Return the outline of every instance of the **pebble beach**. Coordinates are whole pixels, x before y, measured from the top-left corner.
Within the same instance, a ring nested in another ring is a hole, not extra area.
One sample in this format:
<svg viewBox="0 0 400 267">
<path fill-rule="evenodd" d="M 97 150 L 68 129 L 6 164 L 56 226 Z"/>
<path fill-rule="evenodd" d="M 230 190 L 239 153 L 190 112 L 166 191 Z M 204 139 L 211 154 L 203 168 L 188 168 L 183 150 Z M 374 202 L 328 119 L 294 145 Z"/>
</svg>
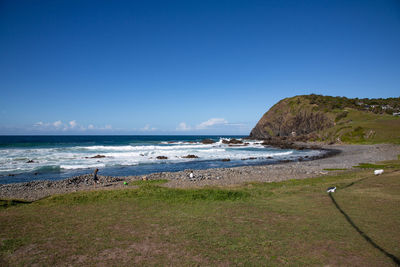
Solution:
<svg viewBox="0 0 400 267">
<path fill-rule="evenodd" d="M 186 170 L 177 172 L 166 172 L 154 173 L 143 176 L 102 176 L 100 171 L 98 176 L 99 180 L 96 184 L 91 173 L 57 181 L 34 181 L 21 183 L 7 184 L 0 185 L 0 199 L 15 199 L 29 201 L 35 201 L 53 195 L 81 191 L 101 190 L 133 188 L 125 184 L 137 180 L 144 180 L 165 179 L 169 181 L 162 186 L 174 188 L 199 188 L 207 186 L 218 186 L 225 187 L 239 185 L 248 182 L 271 182 L 282 181 L 292 179 L 301 179 L 320 176 L 329 174 L 325 169 L 350 169 L 361 163 L 372 163 L 380 161 L 397 159 L 397 157 L 400 153 L 400 146 L 389 144 L 379 144 L 377 145 L 320 145 L 321 148 L 330 151 L 325 157 L 305 161 L 285 162 L 270 165 L 248 166 L 199 170 Z M 193 171 L 193 178 L 188 175 Z"/>
</svg>

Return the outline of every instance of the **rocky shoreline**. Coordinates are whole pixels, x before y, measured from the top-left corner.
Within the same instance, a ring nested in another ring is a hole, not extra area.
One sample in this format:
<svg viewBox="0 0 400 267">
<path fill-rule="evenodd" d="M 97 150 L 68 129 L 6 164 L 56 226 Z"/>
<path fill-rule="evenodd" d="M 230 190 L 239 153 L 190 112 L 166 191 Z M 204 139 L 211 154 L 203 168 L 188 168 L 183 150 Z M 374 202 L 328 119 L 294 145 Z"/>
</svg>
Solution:
<svg viewBox="0 0 400 267">
<path fill-rule="evenodd" d="M 98 175 L 98 183 L 94 182 L 92 174 L 88 174 L 57 181 L 34 181 L 25 183 L 5 184 L 0 186 L 0 199 L 17 199 L 29 201 L 33 201 L 53 195 L 81 191 L 129 188 L 125 183 L 130 181 L 146 179 L 150 180 L 155 179 L 163 179 L 170 180 L 163 186 L 178 188 L 213 186 L 231 186 L 253 181 L 268 182 L 281 181 L 291 179 L 300 179 L 328 174 L 324 169 L 349 169 L 360 163 L 371 163 L 379 161 L 396 159 L 400 152 L 400 145 L 380 144 L 378 145 L 319 145 L 320 149 L 325 150 L 325 154 L 323 157 L 294 162 L 283 162 L 271 165 L 246 166 L 230 168 L 225 168 L 198 170 L 193 171 L 193 177 L 189 177 L 192 170 L 187 170 L 176 172 L 165 172 L 139 176 L 115 177 Z M 302 149 L 304 147 L 310 147 L 310 144 L 300 143 L 296 143 L 295 147 Z"/>
</svg>

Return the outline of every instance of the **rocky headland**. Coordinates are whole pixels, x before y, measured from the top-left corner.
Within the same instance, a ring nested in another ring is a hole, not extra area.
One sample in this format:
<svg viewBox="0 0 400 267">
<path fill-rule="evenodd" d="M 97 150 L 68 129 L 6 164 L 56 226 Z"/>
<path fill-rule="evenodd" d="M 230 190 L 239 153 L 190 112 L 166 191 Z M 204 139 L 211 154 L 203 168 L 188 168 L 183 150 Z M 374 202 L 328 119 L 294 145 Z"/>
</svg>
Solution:
<svg viewBox="0 0 400 267">
<path fill-rule="evenodd" d="M 269 109 L 261 118 L 251 132 L 249 138 L 265 140 L 265 144 L 281 147 L 289 147 L 295 142 L 318 141 L 333 144 L 342 144 L 395 143 L 400 144 L 400 117 L 394 115 L 396 111 L 400 109 L 400 98 L 376 99 L 351 99 L 344 97 L 337 97 L 317 95 L 302 95 L 283 99 Z"/>
</svg>

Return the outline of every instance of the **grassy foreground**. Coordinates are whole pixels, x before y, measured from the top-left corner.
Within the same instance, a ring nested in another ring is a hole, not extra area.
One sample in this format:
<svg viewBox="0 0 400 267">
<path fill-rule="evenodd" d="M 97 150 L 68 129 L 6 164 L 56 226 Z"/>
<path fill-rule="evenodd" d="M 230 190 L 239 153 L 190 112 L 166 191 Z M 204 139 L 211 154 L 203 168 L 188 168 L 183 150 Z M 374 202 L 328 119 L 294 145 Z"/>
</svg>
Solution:
<svg viewBox="0 0 400 267">
<path fill-rule="evenodd" d="M 267 266 L 290 265 L 318 265 L 393 266 L 400 255 L 400 173 L 399 160 L 378 164 L 384 166 L 386 172 L 380 176 L 372 176 L 373 169 L 361 168 L 354 171 L 342 171 L 319 178 L 293 180 L 277 183 L 252 183 L 234 188 L 215 188 L 182 190 L 164 188 L 161 184 L 166 181 L 140 182 L 124 190 L 84 192 L 55 196 L 32 203 L 4 201 L 0 203 L 0 265 L 38 265 L 42 266 L 89 265 L 120 266 L 147 265 L 258 265 Z M 330 196 L 325 192 L 328 186 L 337 186 L 338 190 Z"/>
</svg>

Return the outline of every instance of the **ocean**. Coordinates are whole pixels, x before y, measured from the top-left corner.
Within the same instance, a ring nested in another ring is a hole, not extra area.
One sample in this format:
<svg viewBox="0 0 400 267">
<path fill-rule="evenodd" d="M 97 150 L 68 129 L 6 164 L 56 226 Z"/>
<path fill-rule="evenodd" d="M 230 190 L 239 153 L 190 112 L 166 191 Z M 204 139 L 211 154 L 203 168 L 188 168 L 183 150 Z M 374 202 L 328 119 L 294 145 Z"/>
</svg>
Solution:
<svg viewBox="0 0 400 267">
<path fill-rule="evenodd" d="M 280 149 L 262 146 L 260 141 L 252 140 L 243 140 L 249 144 L 245 146 L 234 146 L 222 143 L 226 140 L 230 140 L 233 138 L 241 140 L 244 136 L 169 136 L 0 136 L 0 184 L 32 181 L 37 180 L 57 180 L 83 174 L 92 173 L 94 169 L 99 168 L 99 175 L 116 176 L 141 175 L 157 172 L 178 171 L 189 169 L 200 169 L 270 164 L 285 160 L 295 161 L 301 158 L 316 156 L 323 152 L 316 150 L 304 150 Z M 202 144 L 203 139 L 211 139 L 216 143 L 210 144 Z M 188 155 L 194 155 L 198 158 L 183 158 Z"/>
</svg>

